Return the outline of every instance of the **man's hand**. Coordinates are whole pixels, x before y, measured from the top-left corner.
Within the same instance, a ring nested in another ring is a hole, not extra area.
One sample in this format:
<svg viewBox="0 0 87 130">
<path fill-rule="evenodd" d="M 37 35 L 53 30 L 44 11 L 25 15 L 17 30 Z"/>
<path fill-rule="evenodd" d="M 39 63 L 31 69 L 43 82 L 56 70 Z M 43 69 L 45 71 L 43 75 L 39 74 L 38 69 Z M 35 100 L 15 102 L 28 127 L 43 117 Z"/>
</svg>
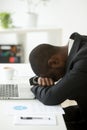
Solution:
<svg viewBox="0 0 87 130">
<path fill-rule="evenodd" d="M 45 76 L 45 78 L 39 77 L 38 80 L 38 84 L 42 86 L 50 86 L 54 85 L 54 81 L 50 78 L 46 78 Z"/>
</svg>

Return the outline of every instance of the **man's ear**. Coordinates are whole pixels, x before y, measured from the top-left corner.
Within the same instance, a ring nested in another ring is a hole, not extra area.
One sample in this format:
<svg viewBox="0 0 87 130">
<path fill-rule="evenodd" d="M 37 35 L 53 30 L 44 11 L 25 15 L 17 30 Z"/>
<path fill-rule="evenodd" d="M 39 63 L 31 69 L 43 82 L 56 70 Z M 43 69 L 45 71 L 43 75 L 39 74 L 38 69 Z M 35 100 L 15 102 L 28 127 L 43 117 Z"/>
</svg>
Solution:
<svg viewBox="0 0 87 130">
<path fill-rule="evenodd" d="M 48 61 L 48 66 L 51 66 L 49 67 L 55 68 L 59 67 L 60 62 L 60 58 L 59 57 L 55 55 L 56 56 L 52 56 Z"/>
</svg>

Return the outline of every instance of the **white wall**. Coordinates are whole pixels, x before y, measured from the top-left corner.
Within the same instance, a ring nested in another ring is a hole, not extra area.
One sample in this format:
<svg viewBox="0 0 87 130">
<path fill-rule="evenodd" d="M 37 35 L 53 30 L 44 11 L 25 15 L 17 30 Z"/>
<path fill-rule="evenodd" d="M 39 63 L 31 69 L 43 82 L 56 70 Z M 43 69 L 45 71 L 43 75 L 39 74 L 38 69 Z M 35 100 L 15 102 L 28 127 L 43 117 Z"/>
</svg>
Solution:
<svg viewBox="0 0 87 130">
<path fill-rule="evenodd" d="M 38 12 L 39 15 L 38 26 L 43 27 L 41 26 L 48 27 L 58 27 L 63 29 L 63 44 L 65 44 L 68 40 L 69 37 L 71 33 L 76 32 L 78 32 L 82 34 L 87 34 L 87 0 L 51 0 L 51 2 L 47 5 L 49 6 L 43 7 L 39 7 Z M 27 6 L 26 3 L 23 2 L 23 0 L 0 0 L 0 11 L 11 11 L 13 13 L 13 17 L 16 13 L 18 16 L 18 21 L 21 26 L 23 24 L 25 19 L 24 18 L 24 14 L 27 10 Z"/>
</svg>

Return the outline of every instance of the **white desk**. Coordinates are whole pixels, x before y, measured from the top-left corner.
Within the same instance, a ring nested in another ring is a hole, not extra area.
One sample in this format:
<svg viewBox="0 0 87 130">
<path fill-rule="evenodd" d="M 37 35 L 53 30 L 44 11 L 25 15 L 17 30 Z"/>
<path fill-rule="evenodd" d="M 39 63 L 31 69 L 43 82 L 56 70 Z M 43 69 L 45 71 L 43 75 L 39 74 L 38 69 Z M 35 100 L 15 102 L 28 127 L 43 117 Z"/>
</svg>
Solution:
<svg viewBox="0 0 87 130">
<path fill-rule="evenodd" d="M 13 116 L 10 115 L 5 113 L 3 109 L 3 107 L 6 107 L 5 102 L 7 105 L 7 102 L 12 102 L 17 103 L 18 102 L 25 103 L 23 102 L 28 103 L 32 101 L 30 100 L 10 100 L 8 101 L 4 100 L 0 100 L 0 130 L 66 130 L 66 128 L 62 115 L 59 114 L 57 117 L 57 125 L 52 125 L 54 126 L 50 125 L 51 126 L 45 125 L 15 125 L 13 122 Z"/>
<path fill-rule="evenodd" d="M 17 103 L 28 103 L 34 100 L 0 100 L 0 130 L 45 130 L 43 129 L 48 130 L 66 130 L 65 122 L 64 121 L 63 116 L 59 114 L 58 116 L 57 114 L 57 125 L 50 126 L 44 125 L 14 125 L 13 120 L 13 116 L 8 115 L 4 112 L 3 107 L 8 107 L 4 104 L 7 103 L 5 104 L 10 103 L 14 103 L 12 102 Z M 2 81 L 2 83 L 5 82 L 20 82 L 20 81 L 24 83 L 25 82 L 30 82 L 28 81 L 29 77 L 28 76 L 26 77 L 27 76 L 22 77 L 18 76 L 20 77 L 14 77 L 14 78 L 12 81 L 8 81 L 0 80 L 0 84 Z M 23 65 L 21 66 L 22 65 L 16 65 L 16 67 L 19 66 L 20 70 L 22 69 L 23 72 Z M 24 71 L 25 69 L 25 64 L 24 66 Z M 6 64 L 3 65 L 6 66 Z M 1 66 L 2 68 L 2 65 Z"/>
</svg>

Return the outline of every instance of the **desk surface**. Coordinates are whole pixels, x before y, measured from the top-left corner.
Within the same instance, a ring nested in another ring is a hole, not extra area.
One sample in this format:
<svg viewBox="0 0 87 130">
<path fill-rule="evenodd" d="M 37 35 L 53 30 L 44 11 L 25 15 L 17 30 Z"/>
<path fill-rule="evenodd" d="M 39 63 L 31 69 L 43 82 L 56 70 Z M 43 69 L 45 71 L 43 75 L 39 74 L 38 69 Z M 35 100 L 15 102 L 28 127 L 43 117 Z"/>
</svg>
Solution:
<svg viewBox="0 0 87 130">
<path fill-rule="evenodd" d="M 13 122 L 14 116 L 7 114 L 5 113 L 7 112 L 4 112 L 3 108 L 8 106 L 4 105 L 6 104 L 15 102 L 13 103 L 21 103 L 19 102 L 23 103 L 27 103 L 27 105 L 30 101 L 31 103 L 31 100 L 7 100 L 9 101 L 5 100 L 0 100 L 0 129 L 5 130 L 40 130 L 38 129 L 42 130 L 46 129 L 47 130 L 66 130 L 66 127 L 64 122 L 63 117 L 61 114 L 57 115 L 57 125 L 52 125 L 54 126 L 50 125 L 52 126 L 42 125 L 15 125 Z"/>
</svg>

